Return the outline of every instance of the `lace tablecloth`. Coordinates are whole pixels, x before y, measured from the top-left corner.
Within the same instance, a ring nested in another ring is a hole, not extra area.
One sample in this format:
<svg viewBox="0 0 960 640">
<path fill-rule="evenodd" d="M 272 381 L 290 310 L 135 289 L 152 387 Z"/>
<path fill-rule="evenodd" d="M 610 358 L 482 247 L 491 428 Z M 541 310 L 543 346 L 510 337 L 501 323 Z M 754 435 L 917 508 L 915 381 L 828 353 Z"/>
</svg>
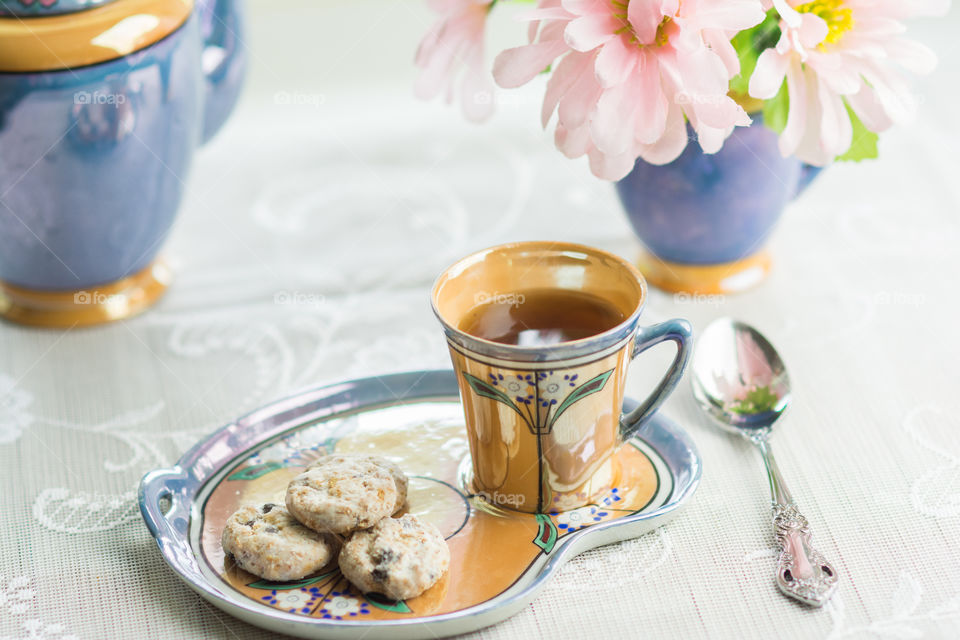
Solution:
<svg viewBox="0 0 960 640">
<path fill-rule="evenodd" d="M 572 239 L 632 256 L 638 249 L 610 185 L 591 178 L 584 164 L 563 160 L 536 125 L 541 86 L 500 95 L 496 119 L 482 128 L 464 123 L 456 111 L 410 98 L 412 51 L 430 16 L 415 0 L 266 3 L 251 5 L 251 78 L 234 120 L 197 158 L 180 218 L 165 252 L 177 271 L 176 282 L 160 304 L 142 317 L 101 328 L 57 332 L 0 325 L 0 638 L 261 638 L 269 635 L 214 609 L 181 583 L 163 562 L 134 504 L 136 485 L 147 470 L 172 463 L 188 446 L 241 413 L 303 387 L 392 371 L 450 366 L 441 333 L 428 308 L 431 279 L 454 258 L 484 246 L 515 239 Z M 922 119 L 883 138 L 881 162 L 831 167 L 787 212 L 771 242 L 776 268 L 762 287 L 732 298 L 674 296 L 652 291 L 646 319 L 688 316 L 698 329 L 719 315 L 735 315 L 757 325 L 781 348 L 795 384 L 795 405 L 775 437 L 780 463 L 814 529 L 815 543 L 842 574 L 838 595 L 822 610 L 809 610 L 781 596 L 773 581 L 774 552 L 767 489 L 759 457 L 747 444 L 715 430 L 699 414 L 685 384 L 663 409 L 693 434 L 705 463 L 701 488 L 678 520 L 641 538 L 586 553 L 572 561 L 529 608 L 475 637 L 663 637 L 900 638 L 960 636 L 960 406 L 956 389 L 960 181 L 960 132 L 954 114 L 960 77 L 957 15 L 917 29 L 941 54 L 941 69 L 918 85 Z M 639 397 L 653 379 L 637 370 L 627 392 Z"/>
</svg>

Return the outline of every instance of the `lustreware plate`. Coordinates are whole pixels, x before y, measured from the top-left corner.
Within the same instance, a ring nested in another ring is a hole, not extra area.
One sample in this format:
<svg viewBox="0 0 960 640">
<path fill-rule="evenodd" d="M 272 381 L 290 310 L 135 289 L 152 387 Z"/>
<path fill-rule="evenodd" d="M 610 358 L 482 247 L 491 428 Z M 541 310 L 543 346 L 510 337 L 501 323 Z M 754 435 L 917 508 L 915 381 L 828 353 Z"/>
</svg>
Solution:
<svg viewBox="0 0 960 640">
<path fill-rule="evenodd" d="M 498 622 L 524 608 L 565 561 L 588 549 L 640 535 L 667 522 L 696 490 L 701 470 L 700 459 L 690 436 L 664 416 L 655 416 L 644 430 L 616 453 L 621 475 L 616 487 L 586 507 L 563 513 L 524 514 L 469 493 L 465 480 L 470 467 L 456 380 L 451 370 L 404 373 L 345 382 L 303 392 L 258 410 L 222 428 L 188 451 L 173 468 L 154 471 L 143 477 L 139 508 L 167 563 L 192 588 L 218 608 L 261 628 L 306 638 L 392 638 L 437 637 L 463 633 Z M 451 569 L 439 583 L 417 598 L 397 602 L 358 593 L 342 576 L 334 563 L 309 578 L 291 583 L 269 583 L 241 570 L 221 551 L 220 536 L 226 517 L 247 500 L 282 502 L 286 483 L 312 461 L 332 451 L 376 453 L 394 459 L 411 477 L 407 510 L 439 526 L 451 549 Z"/>
</svg>

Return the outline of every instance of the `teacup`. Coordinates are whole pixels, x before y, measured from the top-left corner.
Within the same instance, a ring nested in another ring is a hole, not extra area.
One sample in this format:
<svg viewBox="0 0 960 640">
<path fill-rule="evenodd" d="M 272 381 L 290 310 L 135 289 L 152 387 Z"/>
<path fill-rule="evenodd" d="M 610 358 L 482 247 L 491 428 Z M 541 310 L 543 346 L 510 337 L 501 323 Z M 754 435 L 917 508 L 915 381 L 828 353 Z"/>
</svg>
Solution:
<svg viewBox="0 0 960 640">
<path fill-rule="evenodd" d="M 582 245 L 553 242 L 518 242 L 490 248 L 461 259 L 439 276 L 432 290 L 432 308 L 443 326 L 460 389 L 472 461 L 472 491 L 497 506 L 537 513 L 568 510 L 588 504 L 617 484 L 619 474 L 614 452 L 641 430 L 681 378 L 690 355 L 692 329 L 686 320 L 674 319 L 644 328 L 639 325 L 648 289 L 642 275 L 632 264 L 610 253 Z M 610 329 L 583 338 L 541 346 L 524 346 L 493 341 L 463 331 L 462 324 L 480 301 L 499 296 L 518 296 L 518 292 L 552 290 L 592 294 L 617 308 L 624 320 Z M 668 340 L 677 343 L 677 354 L 661 382 L 635 410 L 621 414 L 628 364 L 648 348 Z"/>
</svg>

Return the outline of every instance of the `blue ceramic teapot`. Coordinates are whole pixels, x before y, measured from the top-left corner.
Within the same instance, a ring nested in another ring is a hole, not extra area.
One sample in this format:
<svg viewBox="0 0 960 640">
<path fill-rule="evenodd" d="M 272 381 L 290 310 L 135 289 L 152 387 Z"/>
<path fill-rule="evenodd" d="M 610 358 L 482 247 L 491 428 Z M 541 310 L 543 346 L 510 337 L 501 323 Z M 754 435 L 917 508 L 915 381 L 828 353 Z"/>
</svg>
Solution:
<svg viewBox="0 0 960 640">
<path fill-rule="evenodd" d="M 235 104 L 245 68 L 239 0 L 0 0 L 0 313 L 7 319 L 38 326 L 69 326 L 99 323 L 132 315 L 150 305 L 166 288 L 168 272 L 156 258 L 179 207 L 194 151 L 220 128 Z"/>
</svg>

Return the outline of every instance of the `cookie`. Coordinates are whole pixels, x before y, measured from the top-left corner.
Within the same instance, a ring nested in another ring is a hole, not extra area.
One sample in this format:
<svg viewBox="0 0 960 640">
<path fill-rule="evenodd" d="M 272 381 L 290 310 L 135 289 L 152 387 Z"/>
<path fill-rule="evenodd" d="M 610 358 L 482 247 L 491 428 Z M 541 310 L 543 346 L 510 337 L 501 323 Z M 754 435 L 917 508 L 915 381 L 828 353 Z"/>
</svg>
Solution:
<svg viewBox="0 0 960 640">
<path fill-rule="evenodd" d="M 343 534 L 359 529 L 371 527 L 383 518 L 392 514 L 403 500 L 398 493 L 396 480 L 388 470 L 364 456 L 341 456 L 337 455 L 324 458 L 290 482 L 286 495 L 286 504 L 289 511 L 297 520 L 315 531 Z"/>
<path fill-rule="evenodd" d="M 409 482 L 406 474 L 396 464 L 381 456 L 358 454 L 333 454 L 322 458 L 308 467 L 308 470 L 329 464 L 351 461 L 367 460 L 387 470 L 393 477 L 395 481 L 398 495 L 397 503 L 394 509 L 394 514 L 402 510 L 406 503 Z"/>
<path fill-rule="evenodd" d="M 423 522 L 409 513 L 399 518 L 385 518 L 370 529 L 355 532 L 342 548 L 339 558 L 339 566 L 344 576 L 364 593 L 379 593 L 396 600 L 408 599 L 418 596 L 436 583 L 448 569 L 450 561 L 449 548 L 439 531 L 431 524 Z"/>
<path fill-rule="evenodd" d="M 294 519 L 282 505 L 267 503 L 262 505 L 247 505 L 235 512 L 227 521 L 221 537 L 222 547 L 226 553 L 232 555 L 239 566 L 250 573 L 271 581 L 287 581 L 299 579 L 317 571 L 329 563 L 338 550 L 339 544 L 335 538 L 309 529 Z"/>
</svg>

